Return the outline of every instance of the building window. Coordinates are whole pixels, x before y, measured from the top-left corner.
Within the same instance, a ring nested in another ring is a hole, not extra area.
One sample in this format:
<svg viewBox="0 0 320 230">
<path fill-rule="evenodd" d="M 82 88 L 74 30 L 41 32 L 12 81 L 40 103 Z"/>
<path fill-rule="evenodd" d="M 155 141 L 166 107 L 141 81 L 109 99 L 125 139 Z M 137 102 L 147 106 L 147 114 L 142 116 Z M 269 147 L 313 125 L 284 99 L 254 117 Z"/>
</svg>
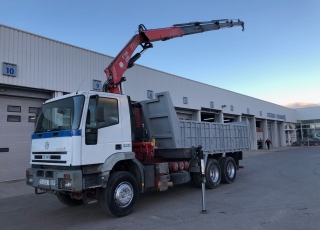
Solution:
<svg viewBox="0 0 320 230">
<path fill-rule="evenodd" d="M 36 114 L 38 109 L 38 108 L 33 107 L 29 107 L 29 113 L 32 113 Z"/>
<path fill-rule="evenodd" d="M 20 114 L 21 110 L 21 106 L 14 106 L 8 105 L 7 108 L 7 112 L 19 112 Z"/>
<path fill-rule="evenodd" d="M 188 104 L 188 98 L 187 97 L 183 97 L 183 104 Z"/>
<path fill-rule="evenodd" d="M 153 93 L 153 91 L 151 90 L 147 90 L 147 96 L 149 99 L 153 99 L 154 98 Z"/>
<path fill-rule="evenodd" d="M 9 152 L 9 148 L 0 148 L 0 152 Z"/>
<path fill-rule="evenodd" d="M 260 116 L 262 116 L 262 111 L 260 111 Z"/>
<path fill-rule="evenodd" d="M 21 122 L 21 116 L 9 115 L 7 117 L 7 122 Z"/>
<path fill-rule="evenodd" d="M 230 107 L 231 111 L 234 111 L 234 106 L 232 104 Z"/>
<path fill-rule="evenodd" d="M 36 118 L 35 116 L 29 116 L 28 119 L 29 122 L 35 122 Z"/>
<path fill-rule="evenodd" d="M 247 114 L 250 114 L 250 110 L 251 109 L 247 108 Z"/>
<path fill-rule="evenodd" d="M 210 108 L 214 108 L 214 102 L 212 101 L 210 101 Z"/>
</svg>

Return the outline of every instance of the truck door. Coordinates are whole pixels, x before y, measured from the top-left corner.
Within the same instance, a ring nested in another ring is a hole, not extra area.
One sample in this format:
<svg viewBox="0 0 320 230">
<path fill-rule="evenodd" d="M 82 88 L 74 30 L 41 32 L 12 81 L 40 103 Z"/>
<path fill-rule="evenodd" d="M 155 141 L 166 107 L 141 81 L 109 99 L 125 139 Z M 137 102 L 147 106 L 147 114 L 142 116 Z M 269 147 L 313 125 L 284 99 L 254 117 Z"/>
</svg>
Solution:
<svg viewBox="0 0 320 230">
<path fill-rule="evenodd" d="M 89 102 L 87 110 L 86 121 L 84 132 L 86 133 L 82 137 L 82 165 L 102 163 L 111 155 L 117 152 L 121 152 L 123 144 L 121 129 L 121 118 L 119 109 L 120 107 L 120 102 L 118 98 L 110 96 L 108 97 L 103 97 L 91 96 Z M 96 120 L 97 107 L 103 110 L 103 120 Z"/>
</svg>

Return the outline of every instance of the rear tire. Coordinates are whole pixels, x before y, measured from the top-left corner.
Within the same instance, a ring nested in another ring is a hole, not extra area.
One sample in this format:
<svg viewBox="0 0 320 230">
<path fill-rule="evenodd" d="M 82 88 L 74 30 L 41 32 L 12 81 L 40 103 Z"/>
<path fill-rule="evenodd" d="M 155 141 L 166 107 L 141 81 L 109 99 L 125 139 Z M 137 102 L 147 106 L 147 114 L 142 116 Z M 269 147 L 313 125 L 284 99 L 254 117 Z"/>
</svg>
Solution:
<svg viewBox="0 0 320 230">
<path fill-rule="evenodd" d="M 231 157 L 224 157 L 220 159 L 221 175 L 221 181 L 224 183 L 230 184 L 233 183 L 236 178 L 237 171 L 236 166 L 236 164 L 233 158 Z"/>
<path fill-rule="evenodd" d="M 207 189 L 213 189 L 217 188 L 220 184 L 221 180 L 221 171 L 220 166 L 217 160 L 213 159 L 208 159 L 207 162 L 205 173 L 206 180 L 206 184 L 205 184 Z"/>
<path fill-rule="evenodd" d="M 137 181 L 135 177 L 131 174 L 127 172 L 116 172 L 111 174 L 106 188 L 102 188 L 100 196 L 100 204 L 105 213 L 109 215 L 110 214 L 117 217 L 122 217 L 127 215 L 131 213 L 139 197 L 139 190 Z"/>
<path fill-rule="evenodd" d="M 79 200 L 73 199 L 69 196 L 71 195 L 65 194 L 59 194 L 61 195 L 57 195 L 58 200 L 63 204 L 67 206 L 72 207 L 78 206 L 83 204 L 83 200 Z"/>
<path fill-rule="evenodd" d="M 219 163 L 214 159 L 208 159 L 207 162 L 205 172 L 205 177 L 206 181 L 205 186 L 207 189 L 213 189 L 217 188 L 220 184 L 221 178 L 221 172 Z M 200 173 L 192 173 L 192 178 L 194 183 L 196 187 L 201 188 L 202 186 L 202 181 L 200 175 Z"/>
</svg>

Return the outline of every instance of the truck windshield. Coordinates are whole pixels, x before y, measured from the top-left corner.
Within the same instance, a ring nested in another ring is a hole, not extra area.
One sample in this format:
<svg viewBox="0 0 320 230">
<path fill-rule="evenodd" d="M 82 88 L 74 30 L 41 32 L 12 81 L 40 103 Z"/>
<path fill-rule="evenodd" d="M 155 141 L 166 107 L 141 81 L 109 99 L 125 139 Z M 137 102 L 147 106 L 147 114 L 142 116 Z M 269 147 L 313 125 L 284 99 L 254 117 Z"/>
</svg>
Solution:
<svg viewBox="0 0 320 230">
<path fill-rule="evenodd" d="M 78 96 L 75 96 L 51 102 L 43 105 L 41 113 L 37 122 L 35 132 L 45 132 L 61 130 L 65 130 L 78 129 L 80 124 L 82 111 L 83 111 L 83 107 L 85 98 L 82 94 Z"/>
</svg>

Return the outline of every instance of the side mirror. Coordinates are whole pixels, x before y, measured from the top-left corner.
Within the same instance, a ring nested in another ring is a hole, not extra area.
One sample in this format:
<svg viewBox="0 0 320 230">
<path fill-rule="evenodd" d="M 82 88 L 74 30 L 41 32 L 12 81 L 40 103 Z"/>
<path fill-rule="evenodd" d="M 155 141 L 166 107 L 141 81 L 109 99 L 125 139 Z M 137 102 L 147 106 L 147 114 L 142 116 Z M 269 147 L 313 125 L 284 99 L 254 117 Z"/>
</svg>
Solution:
<svg viewBox="0 0 320 230">
<path fill-rule="evenodd" d="M 104 119 L 104 107 L 96 107 L 95 112 L 95 120 L 98 122 L 102 122 L 106 121 Z"/>
</svg>

